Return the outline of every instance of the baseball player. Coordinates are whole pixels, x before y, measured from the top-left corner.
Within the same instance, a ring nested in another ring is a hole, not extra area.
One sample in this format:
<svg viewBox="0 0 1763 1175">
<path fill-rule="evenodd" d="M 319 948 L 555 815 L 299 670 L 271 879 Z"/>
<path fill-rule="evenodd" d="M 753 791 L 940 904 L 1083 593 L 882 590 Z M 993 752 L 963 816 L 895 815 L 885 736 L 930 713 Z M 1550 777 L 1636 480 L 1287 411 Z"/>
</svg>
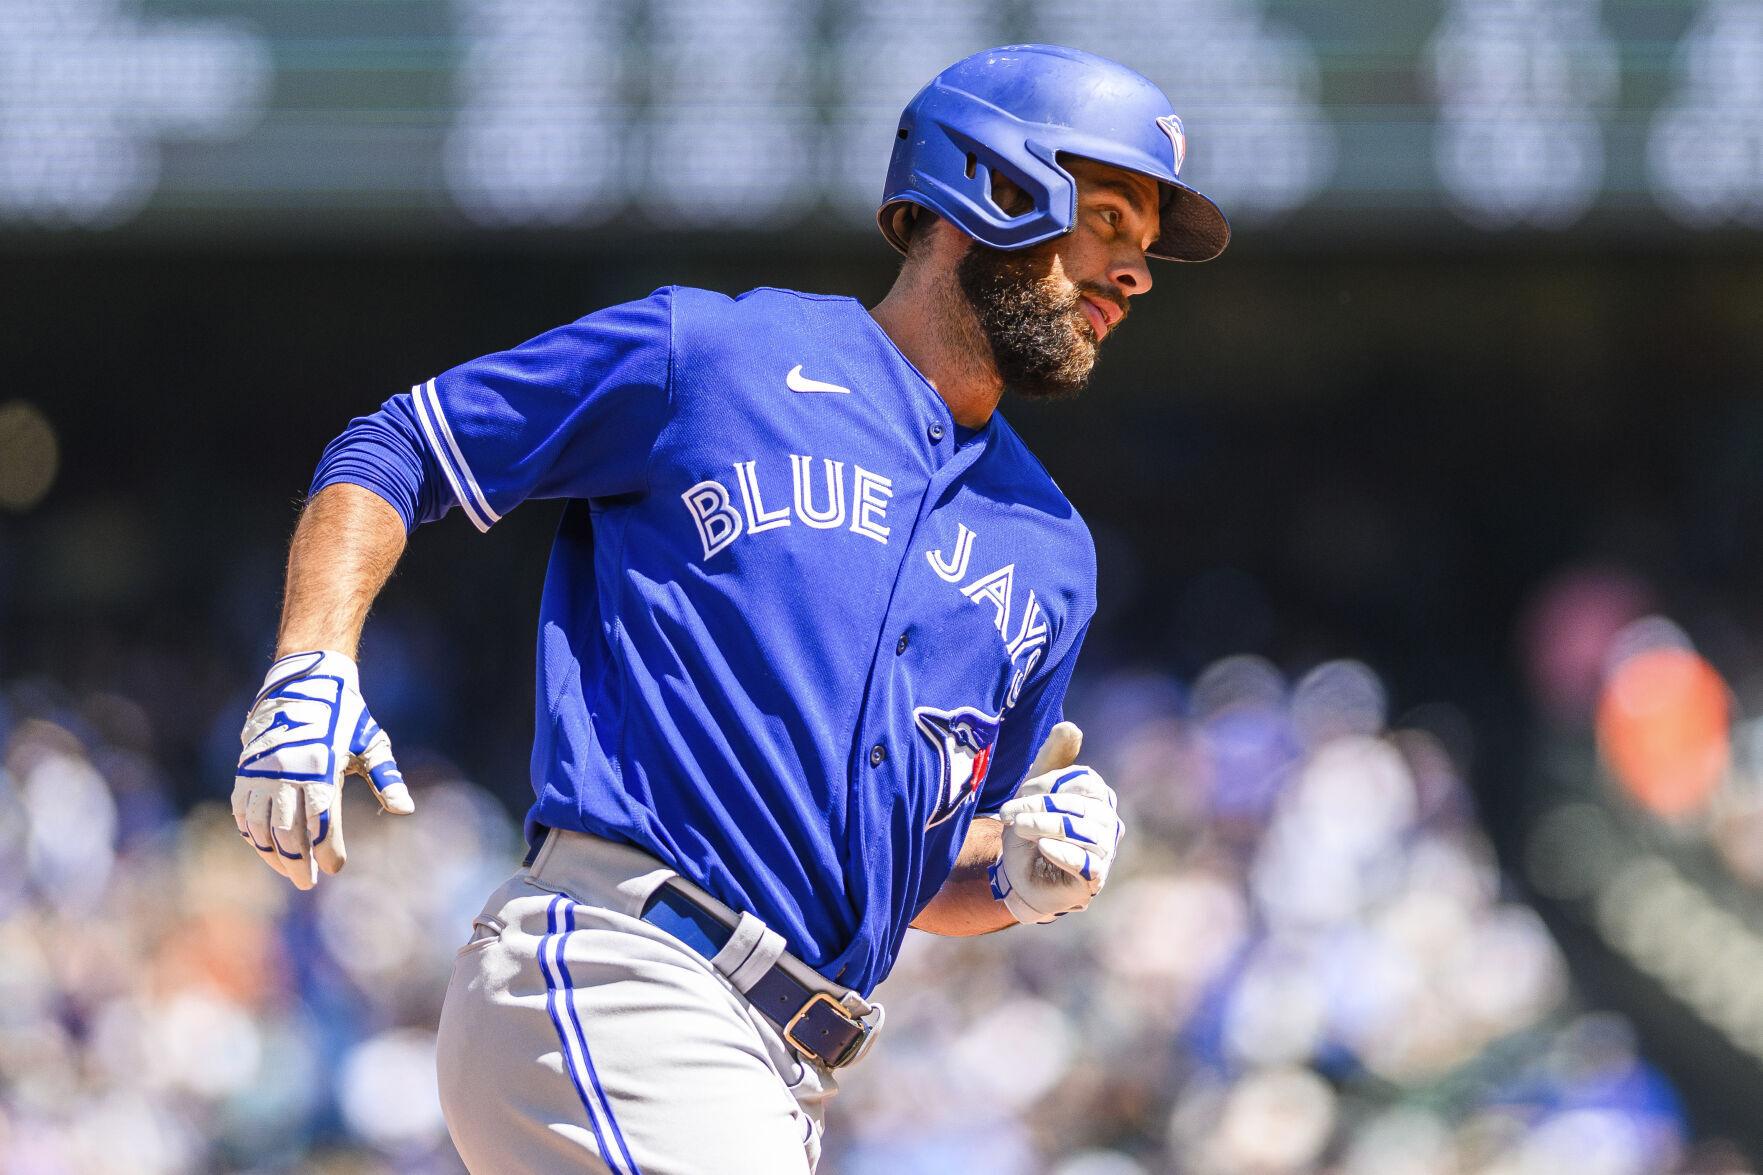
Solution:
<svg viewBox="0 0 1763 1175">
<path fill-rule="evenodd" d="M 541 602 L 528 859 L 484 907 L 459 954 L 440 1021 L 438 1059 L 441 1099 L 457 1150 L 473 1172 L 808 1172 L 836 1071 L 864 1054 L 883 1023 L 870 994 L 891 968 L 907 927 L 966 936 L 1082 911 L 1103 886 L 1123 830 L 1110 788 L 1076 760 L 1080 736 L 1060 708 L 1094 605 L 1094 549 L 1083 520 L 996 410 L 1005 387 L 1027 397 L 1069 396 L 1084 386 L 1101 343 L 1152 283 L 1147 258 L 1206 261 L 1225 248 L 1230 230 L 1214 204 L 1178 180 L 1186 140 L 1166 97 L 1144 77 L 1101 57 L 1055 46 L 1021 44 L 969 56 L 932 79 L 903 112 L 877 219 L 905 260 L 893 290 L 872 310 L 848 298 L 763 288 L 735 297 L 671 286 L 429 378 L 348 427 L 325 451 L 292 545 L 277 657 L 247 717 L 233 800 L 238 827 L 266 863 L 304 890 L 346 861 L 338 791 L 347 771 L 364 775 L 387 813 L 413 811 L 385 734 L 369 714 L 353 658 L 365 616 L 414 527 L 457 507 L 482 531 L 529 498 L 565 499 Z"/>
</svg>

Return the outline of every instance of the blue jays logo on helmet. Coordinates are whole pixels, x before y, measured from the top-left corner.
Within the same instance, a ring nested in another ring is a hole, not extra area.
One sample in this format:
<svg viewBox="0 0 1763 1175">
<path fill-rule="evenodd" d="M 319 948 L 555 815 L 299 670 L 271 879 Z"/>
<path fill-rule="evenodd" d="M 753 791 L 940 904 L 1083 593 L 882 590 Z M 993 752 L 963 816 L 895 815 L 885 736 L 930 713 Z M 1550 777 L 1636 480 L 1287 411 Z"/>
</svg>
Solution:
<svg viewBox="0 0 1763 1175">
<path fill-rule="evenodd" d="M 941 765 L 941 776 L 937 802 L 926 825 L 929 829 L 950 818 L 970 799 L 977 796 L 988 772 L 1000 728 L 1001 715 L 990 715 L 971 707 L 944 710 L 931 707 L 919 707 L 913 712 L 916 725 L 938 751 Z"/>
<path fill-rule="evenodd" d="M 1171 114 L 1160 117 L 1156 120 L 1170 138 L 1173 151 L 1173 171 L 1178 175 L 1185 161 L 1186 149 L 1186 138 L 1184 128 L 1178 116 Z"/>
</svg>

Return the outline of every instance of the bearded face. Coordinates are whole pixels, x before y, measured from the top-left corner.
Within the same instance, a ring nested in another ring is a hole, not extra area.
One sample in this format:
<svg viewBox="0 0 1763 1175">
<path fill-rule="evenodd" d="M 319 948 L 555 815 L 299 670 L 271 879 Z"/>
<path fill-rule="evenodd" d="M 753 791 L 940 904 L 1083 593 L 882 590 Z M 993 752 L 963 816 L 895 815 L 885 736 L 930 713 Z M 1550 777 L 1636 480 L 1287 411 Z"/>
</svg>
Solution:
<svg viewBox="0 0 1763 1175">
<path fill-rule="evenodd" d="M 1051 243 L 1010 253 L 974 243 L 957 266 L 958 283 L 974 313 L 1005 386 L 1030 399 L 1074 398 L 1087 384 L 1097 357 L 1099 340 L 1080 303 L 1085 292 L 1125 309 L 1125 299 L 1110 287 L 1098 284 L 1079 287 L 1067 278 Z"/>
</svg>

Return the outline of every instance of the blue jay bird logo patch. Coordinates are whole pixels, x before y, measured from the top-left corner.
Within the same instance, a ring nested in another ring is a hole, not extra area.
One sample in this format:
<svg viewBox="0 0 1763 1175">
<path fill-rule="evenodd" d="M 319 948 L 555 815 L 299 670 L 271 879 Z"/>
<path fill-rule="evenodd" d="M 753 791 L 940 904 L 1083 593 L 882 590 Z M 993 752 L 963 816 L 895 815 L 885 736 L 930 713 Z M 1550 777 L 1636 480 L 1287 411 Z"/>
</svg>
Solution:
<svg viewBox="0 0 1763 1175">
<path fill-rule="evenodd" d="M 971 707 L 943 710 L 931 707 L 919 707 L 913 712 L 916 725 L 938 751 L 941 765 L 941 789 L 926 828 L 934 827 L 952 817 L 964 803 L 977 796 L 988 772 L 1000 728 L 1002 715 L 993 716 Z"/>
</svg>

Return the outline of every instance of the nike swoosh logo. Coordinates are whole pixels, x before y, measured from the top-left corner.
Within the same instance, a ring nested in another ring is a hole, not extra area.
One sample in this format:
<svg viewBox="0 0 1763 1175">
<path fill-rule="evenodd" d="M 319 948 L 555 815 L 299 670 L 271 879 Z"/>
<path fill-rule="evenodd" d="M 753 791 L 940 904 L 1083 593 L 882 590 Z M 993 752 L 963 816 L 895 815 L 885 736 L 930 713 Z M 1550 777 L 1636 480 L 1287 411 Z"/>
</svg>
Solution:
<svg viewBox="0 0 1763 1175">
<path fill-rule="evenodd" d="M 786 377 L 787 386 L 794 392 L 813 392 L 850 394 L 850 388 L 808 378 L 802 374 L 802 365 L 798 364 L 790 370 Z"/>
</svg>

